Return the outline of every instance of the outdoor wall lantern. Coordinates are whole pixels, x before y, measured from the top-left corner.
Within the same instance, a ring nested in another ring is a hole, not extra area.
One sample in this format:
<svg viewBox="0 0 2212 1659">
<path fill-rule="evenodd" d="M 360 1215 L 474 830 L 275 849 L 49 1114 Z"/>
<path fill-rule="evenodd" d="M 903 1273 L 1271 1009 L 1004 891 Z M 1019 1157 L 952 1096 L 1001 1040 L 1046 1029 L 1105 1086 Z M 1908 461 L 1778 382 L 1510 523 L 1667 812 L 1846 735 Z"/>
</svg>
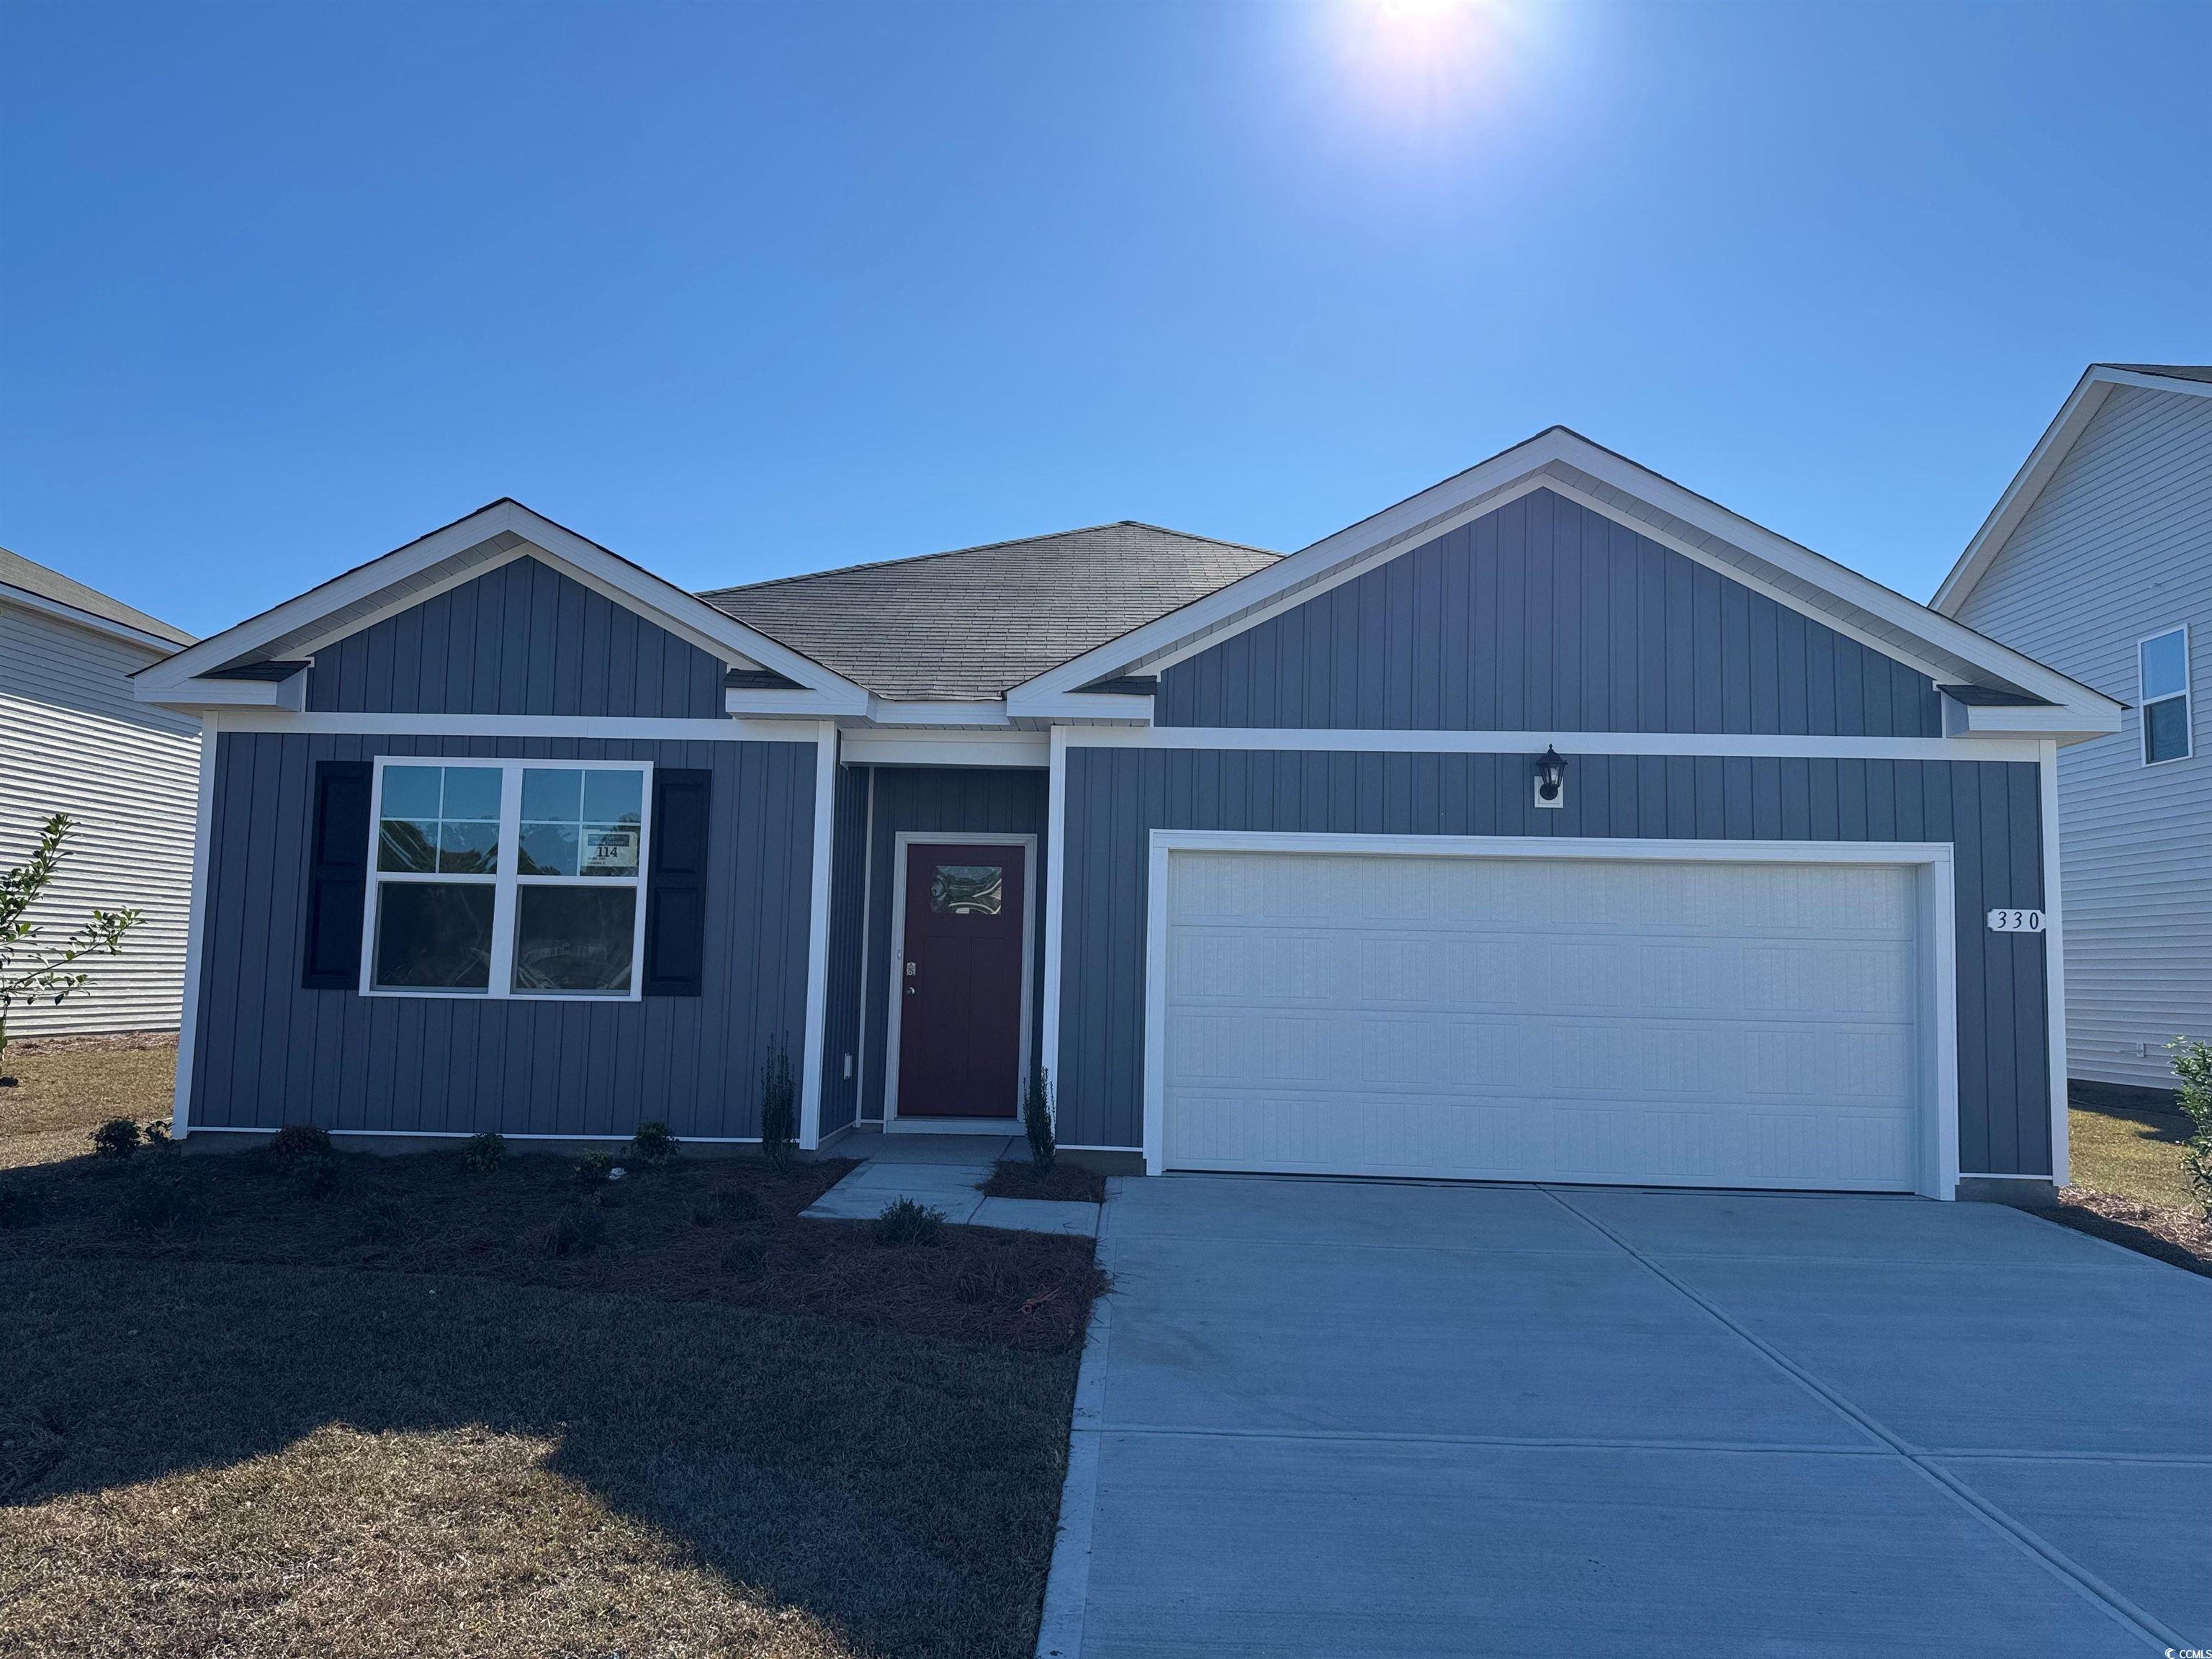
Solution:
<svg viewBox="0 0 2212 1659">
<path fill-rule="evenodd" d="M 1545 753 L 1536 760 L 1534 769 L 1534 805 L 1539 808 L 1558 809 L 1563 806 L 1565 759 L 1559 754 L 1555 747 L 1548 745 Z"/>
</svg>

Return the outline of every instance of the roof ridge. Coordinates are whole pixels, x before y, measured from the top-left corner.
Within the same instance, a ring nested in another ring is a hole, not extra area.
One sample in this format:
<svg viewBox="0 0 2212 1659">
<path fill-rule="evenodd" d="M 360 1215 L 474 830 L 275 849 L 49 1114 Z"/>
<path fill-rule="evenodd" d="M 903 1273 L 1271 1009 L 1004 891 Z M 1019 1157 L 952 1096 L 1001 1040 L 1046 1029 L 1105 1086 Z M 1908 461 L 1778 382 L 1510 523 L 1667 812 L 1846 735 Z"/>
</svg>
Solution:
<svg viewBox="0 0 2212 1659">
<path fill-rule="evenodd" d="M 1279 559 L 1282 556 L 1273 550 L 1180 531 L 1144 521 L 1126 519 L 1030 536 L 1012 538 L 928 553 L 871 561 L 699 591 L 696 596 L 710 601 L 720 597 L 834 576 L 913 565 L 945 558 L 1052 541 L 1114 529 L 1133 528 Z"/>
</svg>

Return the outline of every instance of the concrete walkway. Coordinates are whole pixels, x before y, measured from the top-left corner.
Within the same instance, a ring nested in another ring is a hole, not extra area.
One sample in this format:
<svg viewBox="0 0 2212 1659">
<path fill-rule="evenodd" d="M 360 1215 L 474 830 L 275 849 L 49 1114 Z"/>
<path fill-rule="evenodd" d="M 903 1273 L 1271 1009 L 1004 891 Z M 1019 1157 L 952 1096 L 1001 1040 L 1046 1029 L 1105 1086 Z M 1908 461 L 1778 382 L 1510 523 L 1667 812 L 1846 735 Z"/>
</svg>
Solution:
<svg viewBox="0 0 2212 1659">
<path fill-rule="evenodd" d="M 1887 1199 L 1437 1186 L 1191 1176 L 1115 1181 L 1100 1246 L 1116 1291 L 1100 1303 L 1085 1356 L 1062 1515 L 1038 1652 L 1062 1659 L 1189 1654 L 1620 1656 L 2134 1655 L 2212 1642 L 2212 1282 L 2001 1206 Z"/>
<path fill-rule="evenodd" d="M 859 1158 L 862 1163 L 802 1214 L 810 1218 L 871 1220 L 902 1196 L 940 1212 L 949 1223 L 1091 1237 L 1098 1231 L 1100 1205 L 987 1197 L 980 1191 L 1000 1159 L 1029 1156 L 1024 1137 L 872 1133 L 848 1136 L 832 1149 L 833 1155 Z"/>
</svg>

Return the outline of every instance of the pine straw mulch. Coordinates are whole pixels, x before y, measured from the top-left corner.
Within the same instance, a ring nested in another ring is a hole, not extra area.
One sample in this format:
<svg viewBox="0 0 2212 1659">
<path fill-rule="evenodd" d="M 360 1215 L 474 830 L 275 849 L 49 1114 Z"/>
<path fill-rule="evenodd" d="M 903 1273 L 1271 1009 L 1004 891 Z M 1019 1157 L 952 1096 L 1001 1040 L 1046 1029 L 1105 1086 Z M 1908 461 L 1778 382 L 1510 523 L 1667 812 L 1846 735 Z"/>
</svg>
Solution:
<svg viewBox="0 0 2212 1659">
<path fill-rule="evenodd" d="M 2061 1188 L 2057 1208 L 2042 1212 L 2053 1221 L 2192 1272 L 2212 1278 L 2212 1224 L 2205 1218 L 2164 1205 L 2080 1186 Z"/>
<path fill-rule="evenodd" d="M 986 1196 L 1029 1200 L 1103 1203 L 1105 1198 L 1104 1176 L 1099 1172 L 1060 1159 L 1048 1174 L 1040 1176 L 1028 1159 L 1010 1159 L 999 1161 L 982 1190 Z"/>
<path fill-rule="evenodd" d="M 593 1187 L 579 1184 L 574 1161 L 543 1155 L 511 1158 L 487 1176 L 468 1172 L 457 1152 L 395 1157 L 338 1153 L 328 1160 L 329 1192 L 306 1191 L 293 1164 L 265 1150 L 207 1155 L 170 1150 L 0 1170 L 0 1261 L 32 1257 L 249 1264 L 477 1277 L 563 1290 L 603 1291 L 821 1317 L 928 1337 L 1040 1353 L 1072 1353 L 1081 1343 L 1091 1301 L 1105 1286 L 1088 1239 L 978 1228 L 949 1228 L 933 1247 L 881 1245 L 870 1223 L 801 1219 L 800 1213 L 854 1166 L 840 1159 L 797 1164 L 787 1174 L 750 1159 L 681 1158 L 659 1169 L 628 1160 L 625 1179 Z"/>
</svg>

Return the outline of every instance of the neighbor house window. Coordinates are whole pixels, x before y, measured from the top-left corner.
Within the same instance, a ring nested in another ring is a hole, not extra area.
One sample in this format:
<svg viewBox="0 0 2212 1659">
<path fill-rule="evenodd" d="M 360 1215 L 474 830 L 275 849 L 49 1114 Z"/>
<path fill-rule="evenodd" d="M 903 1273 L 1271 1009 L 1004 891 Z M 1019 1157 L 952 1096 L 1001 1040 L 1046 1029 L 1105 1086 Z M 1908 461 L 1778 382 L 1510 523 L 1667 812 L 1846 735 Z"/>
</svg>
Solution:
<svg viewBox="0 0 2212 1659">
<path fill-rule="evenodd" d="M 635 997 L 641 946 L 649 766 L 630 764 L 388 760 L 376 763 L 376 858 L 367 917 L 363 989 L 371 993 L 515 997 Z"/>
<path fill-rule="evenodd" d="M 2192 750 L 2187 629 L 2183 627 L 2145 639 L 2139 646 L 2139 690 L 2144 762 L 2148 765 L 2188 757 Z"/>
</svg>

